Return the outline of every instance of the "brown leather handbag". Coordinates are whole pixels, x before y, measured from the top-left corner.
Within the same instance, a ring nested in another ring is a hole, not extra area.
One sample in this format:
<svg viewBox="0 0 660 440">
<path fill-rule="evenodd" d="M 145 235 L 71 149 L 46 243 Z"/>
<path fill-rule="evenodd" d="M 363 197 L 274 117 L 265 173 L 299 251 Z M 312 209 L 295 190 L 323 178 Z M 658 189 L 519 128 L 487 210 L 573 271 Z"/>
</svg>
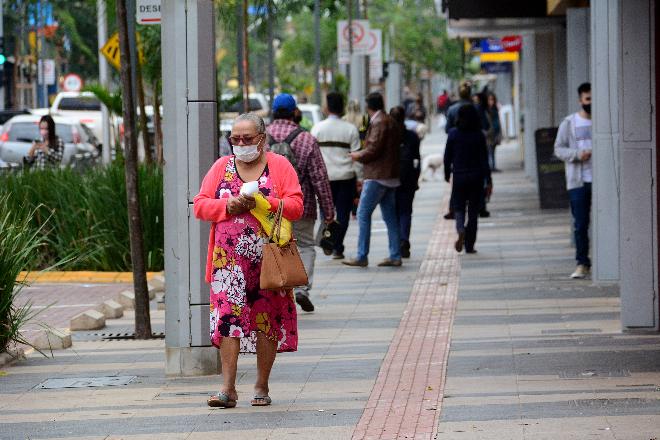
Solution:
<svg viewBox="0 0 660 440">
<path fill-rule="evenodd" d="M 281 223 L 283 214 L 283 201 L 280 200 L 274 224 L 268 242 L 263 244 L 263 252 L 261 265 L 260 284 L 260 288 L 266 290 L 277 290 L 303 286 L 308 284 L 308 277 L 297 247 L 294 239 L 292 239 L 286 244 L 282 246 L 278 245 L 281 227 Z"/>
</svg>

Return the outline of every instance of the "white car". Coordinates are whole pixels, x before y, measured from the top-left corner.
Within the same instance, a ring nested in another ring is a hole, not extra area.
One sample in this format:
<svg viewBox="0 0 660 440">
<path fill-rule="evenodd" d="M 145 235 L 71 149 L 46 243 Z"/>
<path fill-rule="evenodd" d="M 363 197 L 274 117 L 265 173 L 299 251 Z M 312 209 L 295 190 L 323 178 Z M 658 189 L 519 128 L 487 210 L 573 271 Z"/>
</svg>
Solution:
<svg viewBox="0 0 660 440">
<path fill-rule="evenodd" d="M 102 120 L 101 103 L 95 95 L 91 92 L 60 92 L 57 95 L 50 109 L 50 114 L 55 115 L 67 116 L 73 118 L 79 122 L 84 124 L 92 130 L 97 139 L 103 139 L 102 132 Z M 32 111 L 35 114 L 43 114 L 40 108 Z"/>
<path fill-rule="evenodd" d="M 229 93 L 224 93 L 221 95 L 220 110 L 220 117 L 221 121 L 231 120 L 235 119 L 235 117 L 244 112 L 242 96 L 237 98 L 237 95 Z M 263 118 L 267 125 L 269 122 L 268 118 L 269 112 L 269 106 L 267 97 L 261 93 L 249 93 L 248 98 L 248 107 L 249 111 L 255 113 Z"/>
<path fill-rule="evenodd" d="M 41 116 L 35 115 L 20 115 L 12 118 L 5 123 L 0 139 L 0 159 L 6 162 L 22 164 L 30 149 L 33 141 L 40 138 L 39 123 Z M 56 127 L 56 135 L 61 138 L 65 146 L 64 154 L 62 160 L 62 166 L 72 165 L 77 155 L 83 155 L 89 160 L 94 160 L 98 155 L 98 142 L 91 130 L 74 119 L 58 116 L 53 116 Z"/>
<path fill-rule="evenodd" d="M 299 108 L 301 112 L 303 117 L 303 121 L 307 120 L 311 124 L 310 128 L 323 120 L 324 116 L 319 105 L 315 104 L 298 104 L 297 108 Z"/>
</svg>

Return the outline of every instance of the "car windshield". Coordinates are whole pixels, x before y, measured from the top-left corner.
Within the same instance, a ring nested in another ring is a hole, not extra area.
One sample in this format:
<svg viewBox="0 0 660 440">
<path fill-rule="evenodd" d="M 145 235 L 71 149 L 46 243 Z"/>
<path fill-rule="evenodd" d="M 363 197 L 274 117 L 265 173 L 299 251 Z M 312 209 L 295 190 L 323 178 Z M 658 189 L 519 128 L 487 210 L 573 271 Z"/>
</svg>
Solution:
<svg viewBox="0 0 660 440">
<path fill-rule="evenodd" d="M 234 99 L 223 99 L 221 102 L 221 112 L 230 112 L 243 113 L 243 100 L 241 99 L 234 101 Z M 249 111 L 255 111 L 262 110 L 263 108 L 259 100 L 255 98 L 249 98 Z"/>
<path fill-rule="evenodd" d="M 94 97 L 78 96 L 80 97 L 68 97 L 62 98 L 57 109 L 62 110 L 87 111 L 101 111 L 101 106 L 100 101 Z"/>
<path fill-rule="evenodd" d="M 32 142 L 32 141 L 40 138 L 38 122 L 22 122 L 11 124 L 9 131 L 9 141 L 20 142 Z M 68 124 L 56 124 L 56 134 L 61 138 L 64 143 L 73 143 L 73 136 L 72 125 Z"/>
</svg>

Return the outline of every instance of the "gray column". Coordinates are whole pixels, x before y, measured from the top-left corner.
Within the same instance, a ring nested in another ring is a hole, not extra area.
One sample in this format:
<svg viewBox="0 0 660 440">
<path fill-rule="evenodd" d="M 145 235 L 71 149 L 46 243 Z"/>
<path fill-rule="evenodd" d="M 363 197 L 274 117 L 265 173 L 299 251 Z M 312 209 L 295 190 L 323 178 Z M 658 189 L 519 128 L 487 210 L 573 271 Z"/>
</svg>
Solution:
<svg viewBox="0 0 660 440">
<path fill-rule="evenodd" d="M 620 63 L 619 46 L 619 15 L 618 0 L 604 0 L 591 4 L 591 68 L 592 76 L 593 162 L 592 237 L 592 278 L 595 283 L 605 283 L 616 282 L 619 278 L 619 195 L 620 191 L 619 170 L 619 69 Z M 568 32 L 571 43 L 569 51 L 569 91 L 573 102 L 572 107 L 577 108 L 577 86 L 586 80 L 588 72 L 581 61 L 585 57 L 581 50 L 587 45 L 582 40 L 582 25 L 585 21 L 581 9 L 568 9 L 569 25 Z"/>
<path fill-rule="evenodd" d="M 209 290 L 203 279 L 209 230 L 209 224 L 195 219 L 192 212 L 192 199 L 199 189 L 201 180 L 218 156 L 215 50 L 214 40 L 214 9 L 212 0 L 173 0 L 162 3 L 163 84 L 164 132 L 165 247 L 166 301 L 166 374 L 180 376 L 213 374 L 219 372 L 218 350 L 211 347 L 209 335 Z"/>
<path fill-rule="evenodd" d="M 590 15 L 590 8 L 568 8 L 566 13 L 567 25 L 566 29 L 567 43 L 567 86 L 568 90 L 567 97 L 567 103 L 569 112 L 573 111 L 577 104 L 577 89 L 579 85 L 591 80 L 590 67 L 590 39 L 591 35 L 589 13 Z M 599 10 L 603 7 L 601 2 L 601 4 L 591 8 L 591 12 L 597 9 Z M 608 41 L 606 37 L 600 41 Z M 603 2 L 607 5 L 608 1 Z"/>
<path fill-rule="evenodd" d="M 362 110 L 366 111 L 365 99 L 367 91 L 367 85 L 365 79 L 365 56 L 353 54 L 351 56 L 349 70 L 350 68 L 350 88 L 349 93 L 350 99 L 358 101 Z"/>
<path fill-rule="evenodd" d="M 620 158 L 620 176 L 621 180 L 620 195 L 620 284 L 622 325 L 624 329 L 637 329 L 658 330 L 657 243 L 657 213 L 655 177 L 656 173 L 656 145 L 655 100 L 656 96 L 653 15 L 653 0 L 619 0 L 620 54 L 619 86 L 620 108 L 619 117 L 621 153 Z"/>
<path fill-rule="evenodd" d="M 553 125 L 558 127 L 561 122 L 566 116 L 569 111 L 567 99 L 568 95 L 567 90 L 567 33 L 563 30 L 553 32 L 552 42 L 553 48 L 553 62 L 554 68 L 552 81 L 553 105 Z"/>
<path fill-rule="evenodd" d="M 537 179 L 534 131 L 538 128 L 537 121 L 537 97 L 538 91 L 536 83 L 536 36 L 533 34 L 527 34 L 523 36 L 523 44 L 521 54 L 521 85 L 522 111 L 524 122 L 523 128 L 524 132 L 523 140 L 524 144 L 524 167 L 526 175 L 535 181 Z"/>
</svg>

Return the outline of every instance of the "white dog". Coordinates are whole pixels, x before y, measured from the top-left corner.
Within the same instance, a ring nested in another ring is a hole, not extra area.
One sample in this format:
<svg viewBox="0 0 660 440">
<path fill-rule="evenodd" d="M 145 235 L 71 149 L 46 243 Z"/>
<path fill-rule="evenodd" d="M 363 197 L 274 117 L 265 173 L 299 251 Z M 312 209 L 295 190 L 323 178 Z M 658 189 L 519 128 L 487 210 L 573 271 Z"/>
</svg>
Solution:
<svg viewBox="0 0 660 440">
<path fill-rule="evenodd" d="M 423 157 L 420 175 L 420 181 L 426 181 L 429 173 L 431 180 L 437 180 L 436 173 L 443 168 L 444 156 L 443 154 L 430 154 Z M 441 175 L 441 179 L 445 177 Z"/>
</svg>

